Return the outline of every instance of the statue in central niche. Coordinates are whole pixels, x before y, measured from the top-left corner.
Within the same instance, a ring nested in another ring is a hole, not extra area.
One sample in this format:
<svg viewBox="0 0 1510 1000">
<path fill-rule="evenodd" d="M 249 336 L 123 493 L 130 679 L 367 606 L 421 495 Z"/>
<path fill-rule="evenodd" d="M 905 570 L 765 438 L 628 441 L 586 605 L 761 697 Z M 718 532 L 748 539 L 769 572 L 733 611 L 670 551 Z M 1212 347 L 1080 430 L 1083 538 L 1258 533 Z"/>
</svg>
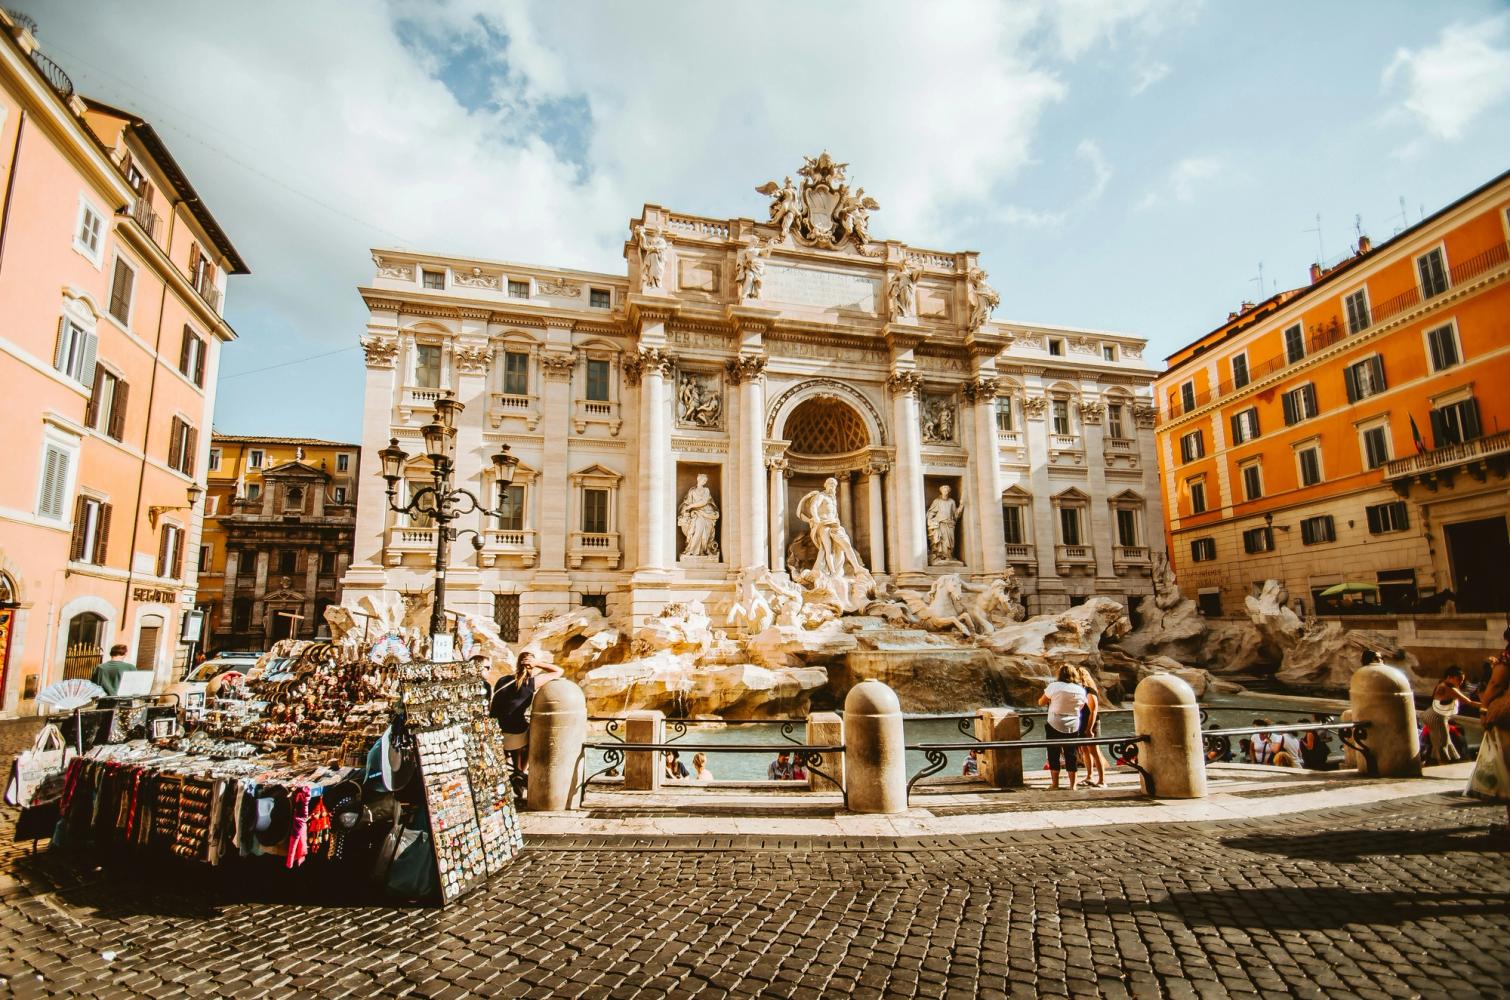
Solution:
<svg viewBox="0 0 1510 1000">
<path fill-rule="evenodd" d="M 707 474 L 697 474 L 695 485 L 686 493 L 680 506 L 678 523 L 685 537 L 683 556 L 707 557 L 718 558 L 719 550 L 716 534 L 716 527 L 720 512 L 707 485 L 708 479 Z"/>
<path fill-rule="evenodd" d="M 803 575 L 803 580 L 815 593 L 828 595 L 842 611 L 858 610 L 874 588 L 874 580 L 862 563 L 838 515 L 837 479 L 829 476 L 821 490 L 814 490 L 805 495 L 797 506 L 796 513 L 809 527 L 808 535 L 817 553 L 812 568 Z"/>
</svg>

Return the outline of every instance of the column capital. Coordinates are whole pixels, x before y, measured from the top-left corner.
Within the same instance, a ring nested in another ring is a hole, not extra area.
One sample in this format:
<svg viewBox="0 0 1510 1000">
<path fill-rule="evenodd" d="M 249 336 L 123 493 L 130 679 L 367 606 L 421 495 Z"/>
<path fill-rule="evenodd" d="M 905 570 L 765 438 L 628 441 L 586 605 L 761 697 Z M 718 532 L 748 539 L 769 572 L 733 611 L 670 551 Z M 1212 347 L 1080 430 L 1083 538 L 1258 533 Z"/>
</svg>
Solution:
<svg viewBox="0 0 1510 1000">
<path fill-rule="evenodd" d="M 542 368 L 543 377 L 549 381 L 568 381 L 577 361 L 576 351 L 561 352 L 548 350 L 541 353 L 539 357 Z"/>
<path fill-rule="evenodd" d="M 978 376 L 962 384 L 963 395 L 972 403 L 978 402 L 989 403 L 999 392 L 999 381 L 996 377 L 984 376 Z"/>
<path fill-rule="evenodd" d="M 641 347 L 637 351 L 626 354 L 623 364 L 626 381 L 632 385 L 638 384 L 644 374 L 658 374 L 663 377 L 669 377 L 676 359 L 671 352 L 652 347 Z"/>
<path fill-rule="evenodd" d="M 883 460 L 876 460 L 868 463 L 864 471 L 869 475 L 874 476 L 884 475 L 890 471 L 891 467 L 890 463 Z"/>
<path fill-rule="evenodd" d="M 1083 423 L 1088 424 L 1100 424 L 1105 408 L 1105 404 L 1098 400 L 1081 400 L 1078 405 L 1079 414 Z"/>
<path fill-rule="evenodd" d="M 486 345 L 457 346 L 454 355 L 454 361 L 458 372 L 462 374 L 485 375 L 489 372 L 493 356 L 492 350 Z"/>
<path fill-rule="evenodd" d="M 393 368 L 399 347 L 397 338 L 375 337 L 364 337 L 360 342 L 365 354 L 366 363 L 369 368 Z"/>
<path fill-rule="evenodd" d="M 916 397 L 920 394 L 923 382 L 922 378 L 915 370 L 902 370 L 892 372 L 887 379 L 887 386 L 893 395 L 909 395 Z"/>
<path fill-rule="evenodd" d="M 763 354 L 746 354 L 726 363 L 726 370 L 730 384 L 738 385 L 742 382 L 752 382 L 762 379 L 768 362 L 768 357 Z"/>
</svg>

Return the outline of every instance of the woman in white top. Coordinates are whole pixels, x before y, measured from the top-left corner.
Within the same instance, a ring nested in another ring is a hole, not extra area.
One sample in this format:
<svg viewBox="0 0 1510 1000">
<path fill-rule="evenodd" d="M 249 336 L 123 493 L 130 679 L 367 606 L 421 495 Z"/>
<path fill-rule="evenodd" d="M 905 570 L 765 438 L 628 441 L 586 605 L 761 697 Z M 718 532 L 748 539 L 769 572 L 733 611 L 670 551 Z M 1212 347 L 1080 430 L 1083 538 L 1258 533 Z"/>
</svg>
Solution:
<svg viewBox="0 0 1510 1000">
<path fill-rule="evenodd" d="M 702 782 L 712 782 L 714 777 L 711 771 L 707 766 L 707 757 L 705 753 L 699 752 L 694 754 L 693 758 L 694 774 L 695 780 Z"/>
<path fill-rule="evenodd" d="M 1430 742 L 1432 761 L 1438 764 L 1445 764 L 1460 759 L 1461 755 L 1451 739 L 1449 724 L 1451 719 L 1458 714 L 1463 703 L 1476 707 L 1480 704 L 1461 690 L 1464 682 L 1464 672 L 1460 667 L 1451 666 L 1434 690 L 1432 703 L 1427 716 L 1426 726 Z"/>
<path fill-rule="evenodd" d="M 1069 740 L 1080 733 L 1081 725 L 1081 710 L 1086 706 L 1087 694 L 1085 687 L 1076 682 L 1077 668 L 1067 664 L 1060 667 L 1055 680 L 1047 685 L 1038 703 L 1048 707 L 1046 722 L 1046 740 Z M 1060 786 L 1061 764 L 1068 773 L 1070 790 L 1076 788 L 1078 747 L 1071 743 L 1063 747 L 1052 745 L 1047 749 L 1052 782 L 1051 788 L 1057 790 Z"/>
</svg>

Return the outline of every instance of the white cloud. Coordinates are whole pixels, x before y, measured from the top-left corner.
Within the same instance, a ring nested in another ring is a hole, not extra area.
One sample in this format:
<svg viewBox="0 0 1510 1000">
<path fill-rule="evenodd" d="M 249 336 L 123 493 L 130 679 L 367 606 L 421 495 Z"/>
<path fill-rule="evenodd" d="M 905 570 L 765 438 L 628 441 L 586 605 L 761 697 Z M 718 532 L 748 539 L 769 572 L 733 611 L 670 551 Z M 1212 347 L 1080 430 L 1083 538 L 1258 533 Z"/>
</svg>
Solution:
<svg viewBox="0 0 1510 1000">
<path fill-rule="evenodd" d="M 1428 132 L 1439 139 L 1458 140 L 1475 117 L 1510 96 L 1510 14 L 1503 14 L 1472 24 L 1456 23 L 1444 29 L 1435 44 L 1418 50 L 1400 48 L 1382 74 L 1385 88 L 1401 84 L 1406 92 L 1399 108 L 1418 119 Z"/>
<path fill-rule="evenodd" d="M 1060 0 L 1050 4 L 1047 15 L 1061 51 L 1068 58 L 1076 58 L 1099 43 L 1116 44 L 1122 35 L 1131 34 L 1148 38 L 1173 24 L 1188 23 L 1202 6 L 1201 0 Z"/>
<path fill-rule="evenodd" d="M 1113 171 L 1098 143 L 1091 139 L 1083 139 L 1077 147 L 1076 153 L 1086 160 L 1091 168 L 1093 179 L 1091 187 L 1084 197 L 1084 202 L 1091 202 L 1100 198 L 1105 191 L 1113 175 Z"/>
<path fill-rule="evenodd" d="M 1139 95 L 1155 84 L 1169 76 L 1172 70 L 1168 64 L 1161 61 L 1156 61 L 1152 63 L 1145 63 L 1137 68 L 1136 75 L 1131 92 L 1133 96 Z"/>
<path fill-rule="evenodd" d="M 1006 205 L 995 214 L 1002 223 L 1024 229 L 1045 230 L 1058 229 L 1067 221 L 1066 212 L 1041 211 L 1016 205 Z"/>
<path fill-rule="evenodd" d="M 1133 207 L 1139 211 L 1151 209 L 1171 199 L 1181 203 L 1189 203 L 1215 178 L 1230 171 L 1227 161 L 1223 157 L 1215 155 L 1185 157 L 1175 163 L 1159 186 L 1145 194 Z"/>
</svg>

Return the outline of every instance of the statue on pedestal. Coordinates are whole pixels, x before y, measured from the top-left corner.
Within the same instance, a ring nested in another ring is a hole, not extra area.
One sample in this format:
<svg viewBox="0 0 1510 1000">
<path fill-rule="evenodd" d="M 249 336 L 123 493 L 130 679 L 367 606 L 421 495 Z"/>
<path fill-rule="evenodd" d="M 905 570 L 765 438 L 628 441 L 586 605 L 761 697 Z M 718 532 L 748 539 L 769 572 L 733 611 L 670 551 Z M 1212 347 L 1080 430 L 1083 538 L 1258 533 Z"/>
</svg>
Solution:
<svg viewBox="0 0 1510 1000">
<path fill-rule="evenodd" d="M 661 290 L 663 284 L 665 261 L 668 245 L 662 232 L 641 226 L 637 232 L 637 241 L 641 265 L 641 279 L 642 291 Z"/>
<path fill-rule="evenodd" d="M 954 554 L 957 524 L 964 505 L 951 498 L 951 486 L 943 485 L 927 511 L 927 529 L 929 545 L 929 564 L 957 563 Z"/>
<path fill-rule="evenodd" d="M 837 478 L 828 477 L 822 490 L 813 490 L 803 497 L 796 509 L 799 518 L 809 525 L 809 535 L 817 554 L 811 570 L 806 573 L 801 581 L 822 597 L 829 597 L 844 611 L 859 610 L 874 587 L 874 580 L 861 561 L 838 515 Z"/>
<path fill-rule="evenodd" d="M 719 558 L 719 549 L 716 534 L 716 527 L 720 512 L 707 485 L 708 478 L 706 474 L 699 474 L 696 479 L 696 485 L 688 490 L 679 508 L 678 524 L 686 539 L 682 556 Z"/>
</svg>

